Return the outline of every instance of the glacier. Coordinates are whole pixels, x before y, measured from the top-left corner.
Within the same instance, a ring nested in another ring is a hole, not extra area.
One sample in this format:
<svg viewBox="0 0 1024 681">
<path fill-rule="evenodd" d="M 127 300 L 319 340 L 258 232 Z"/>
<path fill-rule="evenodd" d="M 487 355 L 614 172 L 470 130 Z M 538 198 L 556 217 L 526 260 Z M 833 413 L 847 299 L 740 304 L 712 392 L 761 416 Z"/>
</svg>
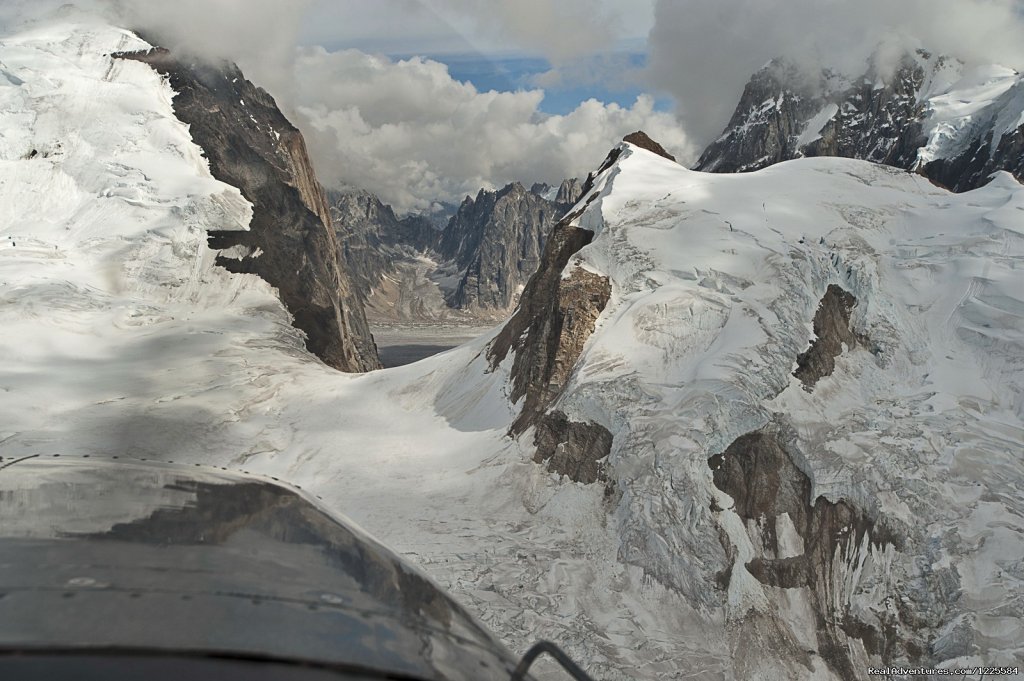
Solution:
<svg viewBox="0 0 1024 681">
<path fill-rule="evenodd" d="M 555 407 L 608 428 L 615 438 L 604 467 L 610 486 L 579 484 L 532 463 L 531 437 L 506 437 L 520 405 L 509 402 L 511 357 L 492 370 L 485 353 L 498 328 L 470 343 L 407 366 L 359 375 L 340 374 L 309 354 L 273 288 L 256 277 L 216 268 L 206 231 L 247 228 L 253 211 L 237 190 L 216 180 L 173 109 L 173 91 L 148 65 L 109 56 L 149 46 L 127 30 L 80 20 L 31 26 L 0 44 L 0 461 L 29 456 L 114 456 L 208 464 L 272 475 L 299 484 L 419 565 L 518 652 L 538 637 L 559 641 L 599 679 L 844 678 L 818 646 L 810 588 L 769 586 L 750 572 L 767 526 L 736 513 L 736 501 L 716 486 L 710 460 L 746 434 L 774 427 L 812 488 L 812 502 L 850 502 L 901 541 L 850 545 L 836 558 L 831 610 L 882 630 L 894 621 L 900 637 L 923 641 L 922 661 L 944 666 L 1015 664 L 1024 653 L 1024 188 L 1005 172 L 977 190 L 954 195 L 911 173 L 845 158 L 797 159 L 741 176 L 696 173 L 626 142 L 577 206 L 576 224 L 596 234 L 567 264 L 608 277 L 612 293 Z M 855 296 L 851 326 L 871 342 L 842 350 L 832 371 L 809 390 L 792 374 L 812 338 L 815 310 L 831 284 Z M 779 559 L 808 549 L 786 516 L 776 526 Z M 864 679 L 868 662 L 889 663 L 851 633 L 847 648 Z M 561 678 L 549 667 L 538 678 Z"/>
</svg>

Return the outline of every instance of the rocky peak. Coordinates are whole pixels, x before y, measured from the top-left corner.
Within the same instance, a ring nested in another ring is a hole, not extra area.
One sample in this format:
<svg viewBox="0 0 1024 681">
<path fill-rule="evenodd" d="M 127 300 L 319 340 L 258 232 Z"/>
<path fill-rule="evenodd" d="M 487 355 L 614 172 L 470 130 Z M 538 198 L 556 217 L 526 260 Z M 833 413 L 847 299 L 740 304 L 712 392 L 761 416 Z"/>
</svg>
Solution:
<svg viewBox="0 0 1024 681">
<path fill-rule="evenodd" d="M 365 298 L 379 283 L 382 276 L 394 269 L 399 262 L 416 254 L 436 250 L 441 233 L 425 218 L 417 216 L 397 217 L 393 209 L 372 193 L 362 190 L 330 191 L 328 195 L 333 223 L 343 258 L 361 296 Z"/>
<path fill-rule="evenodd" d="M 820 109 L 821 103 L 813 94 L 813 88 L 800 69 L 788 61 L 778 59 L 771 61 L 754 74 L 745 87 L 737 107 L 721 136 L 706 149 L 694 169 L 712 172 L 742 172 L 759 169 L 793 156 L 804 123 Z"/>
<path fill-rule="evenodd" d="M 505 315 L 514 305 L 528 278 L 536 271 L 544 245 L 552 226 L 571 204 L 552 201 L 534 191 L 529 191 L 520 183 L 514 182 L 496 191 L 480 190 L 475 200 L 467 197 L 449 222 L 440 240 L 439 251 L 441 256 L 452 263 L 461 276 L 458 284 L 447 296 L 448 304 L 452 307 L 487 315 Z M 563 182 L 564 196 L 573 194 L 572 182 Z"/>
<path fill-rule="evenodd" d="M 877 60 L 872 60 L 867 73 L 846 90 L 823 98 L 837 109 L 832 117 L 817 130 L 804 130 L 810 134 L 802 136 L 803 145 L 795 152 L 807 156 L 837 156 L 855 158 L 906 168 L 913 166 L 917 156 L 917 149 L 925 142 L 920 128 L 925 106 L 918 98 L 926 77 L 924 67 L 909 54 L 904 54 L 894 68 L 878 66 Z"/>
<path fill-rule="evenodd" d="M 826 71 L 813 79 L 783 60 L 774 60 L 753 75 L 722 135 L 705 149 L 694 169 L 710 172 L 743 172 L 757 170 L 778 162 L 805 156 L 836 156 L 860 159 L 916 171 L 957 192 L 982 186 L 998 170 L 1007 170 L 1019 178 L 1024 177 L 1024 125 L 1020 125 L 1024 111 L 1024 97 L 1015 97 L 1010 93 L 1022 80 L 1006 77 L 1007 93 L 961 114 L 955 103 L 970 104 L 970 86 L 960 93 L 954 90 L 965 66 L 956 60 L 922 50 L 904 53 L 893 63 L 874 54 L 862 76 L 850 78 Z"/>
<path fill-rule="evenodd" d="M 526 188 L 519 181 L 515 181 L 498 190 L 498 197 L 501 198 L 509 194 L 517 196 L 527 193 Z"/>
<path fill-rule="evenodd" d="M 559 187 L 555 197 L 555 203 L 563 205 L 574 205 L 580 198 L 582 189 L 582 185 L 578 178 L 564 179 Z"/>
<path fill-rule="evenodd" d="M 307 348 L 329 365 L 344 371 L 366 371 L 380 366 L 359 295 L 341 261 L 326 196 L 314 173 L 301 133 L 286 119 L 268 93 L 249 82 L 234 64 L 189 63 L 162 49 L 115 56 L 144 62 L 168 78 L 176 95 L 173 103 L 176 116 L 190 127 L 191 135 L 208 160 L 213 177 L 237 187 L 254 208 L 249 231 L 210 232 L 210 246 L 218 250 L 237 247 L 251 255 L 238 259 L 218 256 L 217 263 L 232 272 L 256 274 L 275 287 L 298 328 L 305 332 Z"/>
<path fill-rule="evenodd" d="M 675 157 L 667 152 L 661 145 L 650 138 L 647 134 L 642 131 L 637 131 L 624 136 L 623 141 L 634 145 L 656 154 L 674 162 L 676 161 Z"/>
</svg>

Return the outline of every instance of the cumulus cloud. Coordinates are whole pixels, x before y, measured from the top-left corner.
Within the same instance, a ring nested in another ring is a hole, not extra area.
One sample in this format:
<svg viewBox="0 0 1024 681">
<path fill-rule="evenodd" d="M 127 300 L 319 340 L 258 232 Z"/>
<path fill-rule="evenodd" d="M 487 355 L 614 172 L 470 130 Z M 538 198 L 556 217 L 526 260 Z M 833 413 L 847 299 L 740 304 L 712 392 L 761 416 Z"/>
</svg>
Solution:
<svg viewBox="0 0 1024 681">
<path fill-rule="evenodd" d="M 861 0 L 857 3 L 842 0 L 659 0 L 650 39 L 650 73 L 654 83 L 674 95 L 687 129 L 698 142 L 705 143 L 721 132 L 751 73 L 774 57 L 787 56 L 812 69 L 827 66 L 847 72 L 862 72 L 867 58 L 880 44 L 918 46 L 971 61 L 1000 62 L 1019 69 L 1024 62 L 1024 31 L 1021 20 L 1021 0 Z"/>
<path fill-rule="evenodd" d="M 477 51 L 488 52 L 497 48 L 543 56 L 552 67 L 534 80 L 538 87 L 558 87 L 587 85 L 595 82 L 614 83 L 629 80 L 632 86 L 644 73 L 635 68 L 623 50 L 641 51 L 653 19 L 654 0 L 419 0 L 422 4 L 460 33 L 467 44 L 475 44 Z"/>
<path fill-rule="evenodd" d="M 367 188 L 402 210 L 424 209 L 434 200 L 458 200 L 482 187 L 497 187 L 514 180 L 555 182 L 590 171 L 623 135 L 642 128 L 678 156 L 691 156 L 693 151 L 673 115 L 655 111 L 652 98 L 641 95 L 630 108 L 588 100 L 566 115 L 547 116 L 538 112 L 544 91 L 478 92 L 472 85 L 452 79 L 444 64 L 422 58 L 394 61 L 353 50 L 330 53 L 320 49 L 306 49 L 298 57 L 296 102 L 301 126 L 310 140 L 318 172 L 327 185 L 351 185 Z"/>
<path fill-rule="evenodd" d="M 549 116 L 539 112 L 543 91 L 479 92 L 471 85 L 453 80 L 443 64 L 420 58 L 397 61 L 351 49 L 331 53 L 321 48 L 295 48 L 318 15 L 339 24 L 362 15 L 348 1 L 340 5 L 310 0 L 106 0 L 123 25 L 141 29 L 151 39 L 178 52 L 209 59 L 229 59 L 238 63 L 249 78 L 269 90 L 307 137 L 321 179 L 325 184 L 358 186 L 373 191 L 400 210 L 419 210 L 438 200 L 460 200 L 463 195 L 516 180 L 553 182 L 584 173 L 600 162 L 608 148 L 629 132 L 642 128 L 681 157 L 693 153 L 672 115 L 654 110 L 652 98 L 642 97 L 628 107 L 588 100 L 565 116 Z M 589 53 L 605 49 L 621 32 L 616 8 L 623 0 L 560 0 L 387 0 L 380 9 L 389 16 L 432 17 L 434 34 L 446 25 L 469 42 L 487 42 L 542 55 L 576 73 Z M 618 68 L 619 61 L 610 58 L 600 69 L 605 75 Z"/>
<path fill-rule="evenodd" d="M 162 46 L 210 60 L 225 59 L 238 63 L 252 79 L 276 94 L 287 94 L 290 84 L 293 54 L 304 15 L 313 0 L 108 0 L 112 10 L 126 26 L 141 30 Z"/>
</svg>

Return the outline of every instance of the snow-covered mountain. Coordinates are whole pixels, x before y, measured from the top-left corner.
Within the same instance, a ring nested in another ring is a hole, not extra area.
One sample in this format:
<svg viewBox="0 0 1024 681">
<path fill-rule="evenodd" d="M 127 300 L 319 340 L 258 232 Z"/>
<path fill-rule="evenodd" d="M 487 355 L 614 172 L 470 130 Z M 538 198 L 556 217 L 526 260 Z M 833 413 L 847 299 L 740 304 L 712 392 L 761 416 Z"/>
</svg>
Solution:
<svg viewBox="0 0 1024 681">
<path fill-rule="evenodd" d="M 552 233 L 536 288 L 532 281 L 516 316 L 490 349 L 491 360 L 502 360 L 511 345 L 512 397 L 522 396 L 514 431 L 528 417 L 538 458 L 550 457 L 551 469 L 572 475 L 593 445 L 578 446 L 588 432 L 613 436 L 597 474 L 618 534 L 617 558 L 683 599 L 693 617 L 723 639 L 700 659 L 727 678 L 863 678 L 869 665 L 898 661 L 926 666 L 1018 657 L 1023 527 L 1016 492 L 1022 481 L 1024 326 L 1021 306 L 1024 190 L 1008 173 L 1000 174 L 988 187 L 958 196 L 895 169 L 849 160 L 807 158 L 751 174 L 715 175 L 690 172 L 630 144 L 616 149 L 573 215 Z"/>
<path fill-rule="evenodd" d="M 40 25 L 3 39 L 0 54 L 0 457 L 110 455 L 213 464 L 266 473 L 298 482 L 423 567 L 517 651 L 541 636 L 559 641 L 599 679 L 867 678 L 868 665 L 911 663 L 926 667 L 1019 664 L 1024 638 L 1024 459 L 1024 189 L 1006 172 L 982 188 L 956 195 L 894 168 L 842 158 L 801 159 L 746 174 L 698 174 L 630 142 L 619 145 L 550 235 L 513 319 L 479 340 L 409 366 L 357 375 L 338 373 L 312 355 L 278 291 L 256 275 L 219 268 L 207 234 L 253 227 L 255 206 L 236 188 L 215 179 L 189 128 L 175 116 L 173 84 L 143 63 L 110 55 L 149 47 L 125 29 L 81 22 Z M 231 245 L 219 255 L 254 256 Z"/>
<path fill-rule="evenodd" d="M 751 77 L 733 115 L 721 136 L 705 150 L 694 168 L 714 172 L 743 172 L 763 168 L 780 161 L 807 156 L 838 156 L 863 159 L 913 170 L 957 192 L 982 186 L 999 169 L 1024 177 L 1024 79 L 1014 70 L 994 65 L 969 67 L 952 58 L 919 50 L 903 55 L 894 66 L 876 54 L 864 75 L 853 78 L 826 70 L 813 79 L 802 69 L 784 59 L 771 61 Z"/>
</svg>

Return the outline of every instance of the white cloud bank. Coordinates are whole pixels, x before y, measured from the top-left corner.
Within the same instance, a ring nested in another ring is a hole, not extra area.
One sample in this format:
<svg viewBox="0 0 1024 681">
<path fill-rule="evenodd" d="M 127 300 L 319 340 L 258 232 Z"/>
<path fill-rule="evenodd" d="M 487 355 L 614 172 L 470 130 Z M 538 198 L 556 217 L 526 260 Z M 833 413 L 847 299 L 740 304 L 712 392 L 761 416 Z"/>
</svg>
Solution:
<svg viewBox="0 0 1024 681">
<path fill-rule="evenodd" d="M 330 53 L 320 49 L 306 49 L 296 59 L 295 103 L 300 125 L 309 139 L 321 179 L 328 185 L 349 184 L 369 189 L 400 210 L 423 209 L 436 199 L 457 201 L 483 187 L 497 187 L 514 180 L 556 182 L 566 177 L 581 175 L 598 165 L 610 147 L 628 133 L 641 128 L 675 154 L 688 158 L 694 151 L 672 114 L 655 111 L 651 97 L 642 96 L 629 108 L 588 99 L 567 115 L 548 116 L 539 112 L 543 91 L 479 92 L 471 85 L 453 80 L 443 64 L 422 58 L 394 61 L 353 50 Z"/>
<path fill-rule="evenodd" d="M 106 0 L 126 25 L 145 29 L 166 46 L 208 58 L 228 58 L 238 63 L 249 78 L 269 90 L 306 136 L 320 179 L 328 186 L 350 185 L 370 190 L 402 212 L 428 208 L 434 201 L 458 201 L 482 187 L 499 187 L 511 181 L 555 183 L 566 177 L 582 175 L 598 165 L 610 147 L 628 133 L 641 128 L 681 158 L 692 158 L 694 150 L 672 114 L 653 110 L 653 98 L 641 97 L 629 107 L 588 100 L 566 115 L 548 116 L 539 110 L 544 91 L 483 92 L 451 78 L 445 65 L 425 59 L 395 61 L 354 50 L 331 52 L 318 48 L 295 48 L 310 21 L 321 15 L 343 28 L 353 4 L 302 0 Z M 390 0 L 374 7 L 391 16 L 432 16 L 466 37 L 479 36 L 501 41 L 507 47 L 537 52 L 571 69 L 579 69 L 576 61 L 612 43 L 627 26 L 620 18 L 633 0 L 561 0 Z M 649 15 L 651 0 L 641 0 Z"/>
<path fill-rule="evenodd" d="M 1019 69 L 1024 65 L 1024 3 L 1017 0 L 780 0 L 659 0 L 649 42 L 652 83 L 670 92 L 676 100 L 685 126 L 696 142 L 704 144 L 722 132 L 749 76 L 770 59 L 784 55 L 814 69 L 828 66 L 848 72 L 862 72 L 866 58 L 879 44 L 918 46 L 971 61 L 1000 63 Z"/>
</svg>

